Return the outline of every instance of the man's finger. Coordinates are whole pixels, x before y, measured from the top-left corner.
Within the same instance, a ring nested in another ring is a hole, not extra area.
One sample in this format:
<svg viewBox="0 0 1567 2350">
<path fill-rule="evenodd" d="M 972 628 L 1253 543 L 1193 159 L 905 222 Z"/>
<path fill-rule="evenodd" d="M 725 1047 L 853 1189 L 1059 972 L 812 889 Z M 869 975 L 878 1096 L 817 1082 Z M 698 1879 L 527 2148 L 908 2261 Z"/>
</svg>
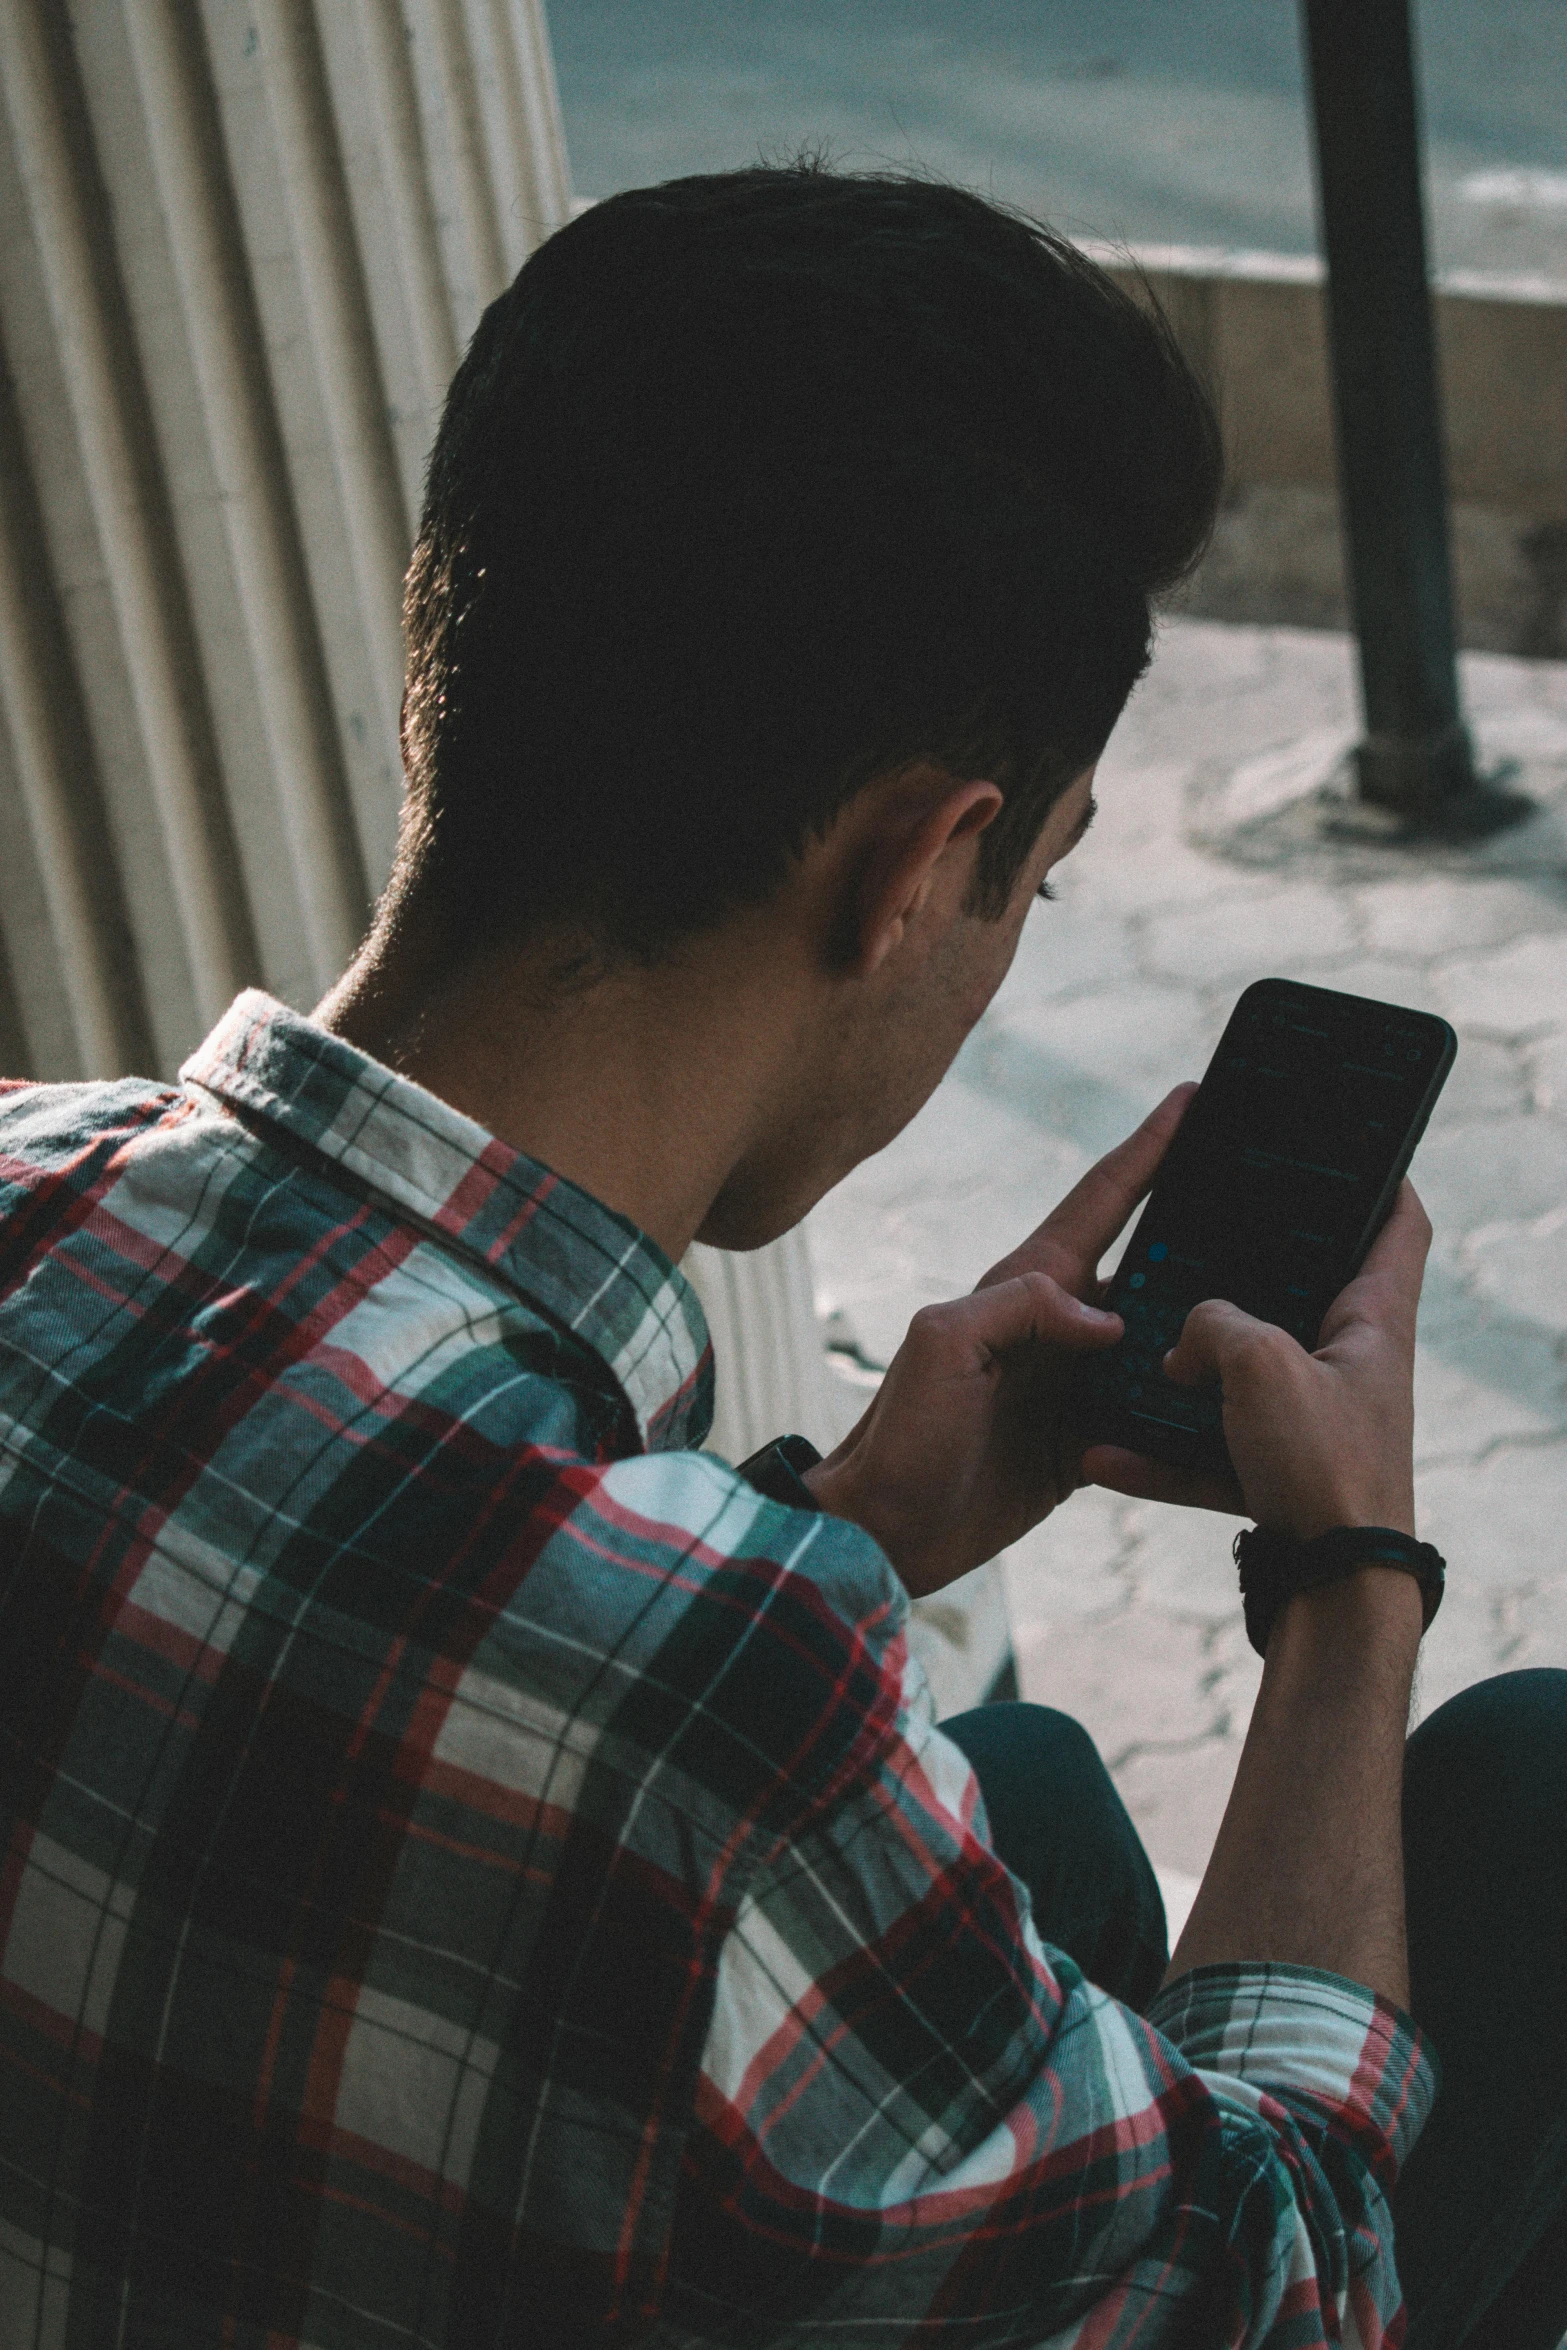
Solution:
<svg viewBox="0 0 1567 2350">
<path fill-rule="evenodd" d="M 1178 1468 L 1112 1445 L 1094 1445 L 1084 1453 L 1081 1465 L 1084 1478 L 1091 1483 L 1134 1498 L 1150 1499 L 1237 1516 L 1247 1515 L 1238 1482 L 1214 1473 Z"/>
<path fill-rule="evenodd" d="M 1025 1272 L 943 1305 L 924 1308 L 911 1320 L 905 1349 L 914 1361 L 933 1364 L 943 1356 L 970 1363 L 974 1357 L 1002 1354 L 1031 1341 L 1079 1350 L 1109 1345 L 1123 1333 L 1121 1317 L 1079 1300 L 1042 1272 Z"/>
<path fill-rule="evenodd" d="M 1334 1301 L 1323 1321 L 1320 1344 L 1325 1345 L 1352 1323 L 1368 1321 L 1407 1332 L 1413 1329 L 1433 1229 L 1412 1184 L 1405 1178 L 1389 1216 L 1368 1253 L 1361 1270 Z"/>
<path fill-rule="evenodd" d="M 1091 1274 L 1148 1190 L 1197 1086 L 1189 1081 L 1172 1090 L 1127 1138 L 1096 1162 L 1021 1247 L 985 1276 L 986 1284 L 1045 1263 L 1081 1270 L 1079 1276 Z"/>
</svg>

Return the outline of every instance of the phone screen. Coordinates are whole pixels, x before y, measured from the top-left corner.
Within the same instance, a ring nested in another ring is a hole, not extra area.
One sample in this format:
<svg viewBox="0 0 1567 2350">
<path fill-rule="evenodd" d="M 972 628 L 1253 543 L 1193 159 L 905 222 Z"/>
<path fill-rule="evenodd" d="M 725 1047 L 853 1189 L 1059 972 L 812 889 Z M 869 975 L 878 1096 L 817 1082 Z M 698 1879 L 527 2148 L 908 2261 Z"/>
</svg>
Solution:
<svg viewBox="0 0 1567 2350">
<path fill-rule="evenodd" d="M 1314 1346 L 1326 1308 L 1358 1267 L 1387 1213 L 1457 1050 L 1452 1029 L 1435 1015 L 1277 979 L 1258 982 L 1240 997 L 1112 1281 L 1107 1303 L 1127 1322 L 1123 1340 L 1082 1367 L 1079 1420 L 1088 1435 L 1186 1465 L 1226 1466 L 1217 1391 L 1182 1388 L 1164 1379 L 1159 1365 L 1196 1302 L 1221 1296 Z"/>
</svg>

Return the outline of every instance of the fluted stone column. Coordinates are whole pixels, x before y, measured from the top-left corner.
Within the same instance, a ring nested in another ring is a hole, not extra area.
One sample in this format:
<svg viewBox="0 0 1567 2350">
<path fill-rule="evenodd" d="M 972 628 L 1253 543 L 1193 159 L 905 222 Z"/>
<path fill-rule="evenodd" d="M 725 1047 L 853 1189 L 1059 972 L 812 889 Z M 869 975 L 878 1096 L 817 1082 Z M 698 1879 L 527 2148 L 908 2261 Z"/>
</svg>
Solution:
<svg viewBox="0 0 1567 2350">
<path fill-rule="evenodd" d="M 239 986 L 252 980 L 308 1004 L 344 964 L 389 865 L 400 797 L 401 585 L 429 442 L 448 378 L 482 306 L 570 210 L 569 180 L 541 0 L 84 0 L 0 0 L 0 941 L 0 1034 L 21 1071 L 50 1077 L 174 1067 Z"/>
</svg>

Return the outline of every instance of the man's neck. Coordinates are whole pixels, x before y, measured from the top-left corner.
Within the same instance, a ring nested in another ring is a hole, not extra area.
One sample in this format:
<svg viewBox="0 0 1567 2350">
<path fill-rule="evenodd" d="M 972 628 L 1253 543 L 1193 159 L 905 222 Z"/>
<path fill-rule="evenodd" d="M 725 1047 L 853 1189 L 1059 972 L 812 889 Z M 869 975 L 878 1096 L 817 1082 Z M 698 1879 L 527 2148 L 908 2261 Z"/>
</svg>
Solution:
<svg viewBox="0 0 1567 2350">
<path fill-rule="evenodd" d="M 776 1090 L 799 1055 L 799 1026 L 786 971 L 772 969 L 774 940 L 758 936 L 747 954 L 742 924 L 650 967 L 636 962 L 562 986 L 559 959 L 508 949 L 442 972 L 402 941 L 373 940 L 314 1015 L 326 1026 L 627 1217 L 678 1260 L 737 1166 L 744 1161 Z"/>
</svg>

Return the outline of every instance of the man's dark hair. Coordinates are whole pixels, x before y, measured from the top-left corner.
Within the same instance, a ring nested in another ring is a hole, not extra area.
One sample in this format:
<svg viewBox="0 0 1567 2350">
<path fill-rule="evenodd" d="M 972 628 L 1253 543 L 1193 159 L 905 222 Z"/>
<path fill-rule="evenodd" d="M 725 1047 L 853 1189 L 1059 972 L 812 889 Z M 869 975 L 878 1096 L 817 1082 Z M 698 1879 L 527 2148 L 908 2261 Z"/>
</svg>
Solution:
<svg viewBox="0 0 1567 2350">
<path fill-rule="evenodd" d="M 867 780 L 919 759 L 1000 784 L 1007 802 L 980 843 L 975 910 L 999 914 L 1055 797 L 1101 750 L 1149 656 L 1150 599 L 1186 572 L 1206 542 L 1221 476 L 1213 412 L 1160 317 L 1048 229 L 960 189 L 903 175 L 848 176 L 808 162 L 675 181 L 606 199 L 551 238 L 486 312 L 451 389 L 430 465 L 426 510 L 407 585 L 409 814 L 392 903 L 424 898 L 464 949 L 564 923 L 640 956 L 774 891 L 805 844 Z"/>
</svg>

